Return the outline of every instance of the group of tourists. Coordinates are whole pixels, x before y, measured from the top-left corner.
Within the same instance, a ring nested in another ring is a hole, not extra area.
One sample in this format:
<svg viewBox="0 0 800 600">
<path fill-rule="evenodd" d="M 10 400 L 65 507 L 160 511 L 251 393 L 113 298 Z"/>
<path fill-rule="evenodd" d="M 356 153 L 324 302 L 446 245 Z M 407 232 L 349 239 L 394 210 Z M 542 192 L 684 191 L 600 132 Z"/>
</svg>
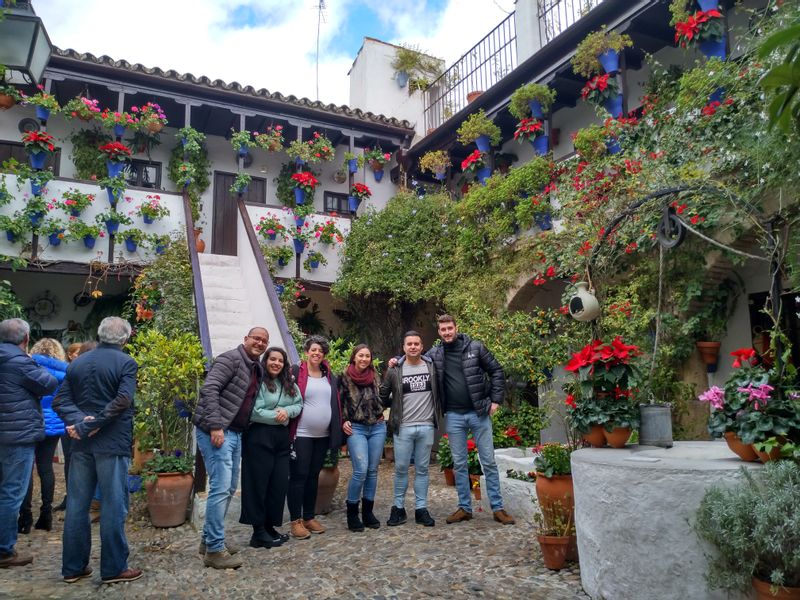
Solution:
<svg viewBox="0 0 800 600">
<path fill-rule="evenodd" d="M 513 525 L 514 519 L 504 510 L 493 446 L 491 416 L 503 401 L 505 381 L 501 366 L 482 343 L 458 332 L 454 317 L 444 315 L 438 318 L 438 332 L 443 342 L 423 354 L 423 338 L 417 331 L 407 331 L 402 338 L 403 356 L 391 359 L 383 381 L 375 368 L 371 349 L 364 343 L 354 347 L 343 375 L 336 377 L 325 359 L 330 349 L 325 337 L 313 335 L 304 342 L 305 360 L 291 367 L 284 349 L 269 346 L 269 332 L 261 326 L 250 330 L 239 347 L 217 356 L 201 390 L 195 417 L 196 437 L 210 478 L 205 521 L 199 550 L 206 566 L 222 569 L 239 568 L 242 563 L 236 547 L 225 538 L 224 520 L 237 486 L 240 457 L 242 473 L 241 522 L 254 528 L 248 545 L 258 548 L 279 547 L 292 538 L 303 540 L 326 531 L 315 515 L 318 480 L 327 453 L 339 450 L 345 439 L 352 465 L 352 476 L 346 489 L 347 527 L 354 532 L 380 528 L 381 523 L 374 513 L 378 468 L 387 434 L 392 435 L 395 455 L 394 495 L 387 526 L 398 526 L 407 522 L 405 500 L 412 461 L 414 465 L 414 518 L 417 525 L 436 526 L 428 507 L 429 467 L 436 429 L 446 428 L 452 452 L 458 497 L 458 508 L 445 519 L 448 524 L 472 520 L 467 441 L 471 434 L 478 451 L 495 522 Z M 287 505 L 291 523 L 287 534 L 279 531 Z M 383 414 L 389 408 L 388 424 Z"/>
<path fill-rule="evenodd" d="M 353 473 L 347 487 L 347 527 L 356 533 L 382 526 L 374 511 L 378 469 L 387 433 L 393 436 L 395 453 L 394 496 L 386 525 L 398 526 L 408 522 L 405 506 L 410 464 L 414 465 L 414 520 L 428 528 L 436 525 L 428 507 L 429 466 L 436 429 L 446 429 L 452 451 L 458 498 L 457 509 L 445 519 L 450 524 L 472 520 L 467 441 L 471 434 L 478 451 L 495 522 L 513 525 L 514 519 L 504 510 L 493 446 L 491 417 L 504 398 L 504 377 L 500 365 L 482 343 L 458 332 L 454 318 L 446 314 L 437 319 L 441 343 L 423 354 L 423 338 L 417 331 L 407 331 L 402 338 L 403 355 L 390 360 L 383 379 L 375 369 L 372 351 L 365 343 L 354 347 L 343 375 L 336 377 L 326 359 L 330 346 L 323 336 L 310 336 L 304 343 L 305 359 L 292 366 L 284 349 L 269 345 L 270 335 L 264 327 L 252 327 L 239 346 L 216 357 L 202 387 L 193 420 L 209 480 L 205 520 L 199 550 L 206 566 L 227 570 L 241 566 L 237 548 L 225 538 L 224 519 L 237 488 L 240 464 L 242 486 L 240 522 L 253 527 L 249 545 L 258 548 L 278 547 L 292 538 L 303 540 L 326 531 L 314 514 L 319 475 L 328 452 L 337 452 L 346 441 Z M 142 576 L 142 570 L 128 567 L 128 547 L 124 526 L 128 511 L 127 475 L 130 462 L 137 364 L 123 349 L 131 334 L 130 323 L 118 317 L 107 317 L 98 328 L 99 344 L 64 349 L 54 340 L 41 340 L 29 351 L 30 327 L 22 318 L 0 321 L 0 569 L 30 564 L 33 558 L 16 552 L 17 533 L 29 533 L 32 522 L 32 473 L 34 461 L 41 481 L 42 509 L 34 528 L 51 530 L 54 488 L 52 461 L 59 436 L 68 462 L 62 554 L 62 579 L 70 584 L 92 575 L 90 508 L 100 499 L 101 580 L 105 583 L 132 581 Z M 279 532 L 287 505 L 291 522 L 288 533 Z"/>
</svg>

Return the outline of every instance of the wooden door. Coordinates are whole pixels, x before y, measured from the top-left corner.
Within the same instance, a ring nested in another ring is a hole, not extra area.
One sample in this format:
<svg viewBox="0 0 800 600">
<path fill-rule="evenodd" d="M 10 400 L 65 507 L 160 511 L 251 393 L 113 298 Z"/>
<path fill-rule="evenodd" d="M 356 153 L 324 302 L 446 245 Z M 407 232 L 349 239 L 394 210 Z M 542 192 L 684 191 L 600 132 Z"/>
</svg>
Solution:
<svg viewBox="0 0 800 600">
<path fill-rule="evenodd" d="M 213 225 L 211 242 L 213 254 L 237 255 L 237 223 L 238 217 L 237 198 L 236 194 L 232 194 L 229 190 L 235 179 L 235 174 L 219 172 L 214 172 Z M 244 196 L 244 200 L 249 203 L 266 204 L 266 179 L 253 177 L 247 192 Z"/>
</svg>

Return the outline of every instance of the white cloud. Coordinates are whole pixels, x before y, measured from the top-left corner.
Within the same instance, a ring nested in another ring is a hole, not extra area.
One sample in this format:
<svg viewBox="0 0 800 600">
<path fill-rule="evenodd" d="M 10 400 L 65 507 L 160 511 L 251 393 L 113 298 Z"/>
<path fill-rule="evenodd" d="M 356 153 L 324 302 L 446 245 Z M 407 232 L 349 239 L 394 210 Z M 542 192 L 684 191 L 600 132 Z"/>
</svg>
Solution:
<svg viewBox="0 0 800 600">
<path fill-rule="evenodd" d="M 34 6 L 55 45 L 145 65 L 222 79 L 299 97 L 316 98 L 315 61 L 317 18 L 314 0 L 256 0 L 228 3 L 211 0 L 139 0 L 134 4 L 117 0 L 82 0 L 79 10 L 73 0 L 35 0 Z M 424 12 L 424 3 L 409 0 L 396 0 L 392 3 L 374 4 L 382 19 L 394 24 L 398 33 L 393 43 L 414 43 L 433 55 L 445 58 L 450 63 L 476 43 L 505 16 L 495 2 L 487 0 L 449 0 L 447 8 L 435 18 Z M 337 48 L 336 43 L 353 4 L 359 0 L 327 0 L 327 22 L 321 26 L 319 81 L 320 101 L 347 105 L 349 92 L 347 73 L 355 57 Z M 238 5 L 250 5 L 260 14 L 274 15 L 279 23 L 236 29 L 228 28 L 230 9 Z M 497 0 L 505 8 L 513 8 L 512 0 Z"/>
</svg>

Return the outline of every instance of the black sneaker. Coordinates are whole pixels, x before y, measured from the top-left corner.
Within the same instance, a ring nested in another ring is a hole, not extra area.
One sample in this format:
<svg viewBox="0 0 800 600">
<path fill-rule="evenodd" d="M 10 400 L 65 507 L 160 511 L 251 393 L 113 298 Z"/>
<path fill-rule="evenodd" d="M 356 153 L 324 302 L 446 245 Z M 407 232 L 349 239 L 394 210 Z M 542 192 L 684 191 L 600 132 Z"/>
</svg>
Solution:
<svg viewBox="0 0 800 600">
<path fill-rule="evenodd" d="M 407 519 L 407 515 L 405 509 L 392 506 L 390 516 L 387 522 L 387 526 L 397 526 L 406 523 Z"/>
<path fill-rule="evenodd" d="M 427 509 L 415 509 L 415 521 L 417 524 L 421 524 L 427 527 L 431 527 L 435 526 L 435 520 L 431 516 Z"/>
</svg>

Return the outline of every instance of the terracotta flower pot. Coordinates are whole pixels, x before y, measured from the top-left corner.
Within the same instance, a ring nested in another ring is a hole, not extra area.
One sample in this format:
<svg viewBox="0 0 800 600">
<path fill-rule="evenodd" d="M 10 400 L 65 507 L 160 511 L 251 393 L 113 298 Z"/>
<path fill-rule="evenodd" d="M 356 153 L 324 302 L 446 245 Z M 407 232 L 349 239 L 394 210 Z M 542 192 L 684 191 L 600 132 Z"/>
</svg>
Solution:
<svg viewBox="0 0 800 600">
<path fill-rule="evenodd" d="M 604 433 L 604 429 L 602 425 L 591 425 L 589 432 L 582 435 L 583 440 L 590 444 L 591 447 L 597 448 L 606 447 L 606 439 Z"/>
<path fill-rule="evenodd" d="M 570 562 L 578 562 L 579 560 L 577 541 L 577 535 L 569 535 L 569 544 L 567 550 L 567 554 L 566 559 Z"/>
<path fill-rule="evenodd" d="M 333 496 L 340 478 L 340 472 L 338 466 L 333 467 L 323 467 L 320 472 L 318 480 L 318 489 L 315 507 L 315 514 L 328 514 L 332 509 L 332 504 Z"/>
<path fill-rule="evenodd" d="M 158 473 L 156 482 L 146 482 L 147 502 L 148 510 L 152 524 L 156 527 L 175 527 L 185 523 L 188 503 L 193 483 L 193 476 L 189 473 Z"/>
<path fill-rule="evenodd" d="M 572 475 L 555 475 L 549 478 L 537 472 L 535 487 L 540 508 L 545 518 L 545 524 L 550 525 L 552 520 L 570 521 L 574 522 L 574 495 Z"/>
<path fill-rule="evenodd" d="M 147 124 L 146 128 L 149 132 L 154 134 L 158 133 L 163 129 L 164 125 L 160 122 L 152 122 L 148 124 Z"/>
<path fill-rule="evenodd" d="M 758 450 L 753 446 L 754 451 L 762 462 L 765 463 L 769 461 L 778 460 L 781 456 L 781 446 L 774 447 L 770 452 L 763 452 Z M 778 439 L 782 444 L 786 442 L 786 439 L 779 435 Z"/>
<path fill-rule="evenodd" d="M 455 477 L 453 468 L 444 468 L 443 471 L 445 482 L 447 486 L 454 487 L 455 485 Z"/>
<path fill-rule="evenodd" d="M 481 501 L 480 475 L 469 474 L 470 483 L 470 487 L 473 494 L 476 500 Z"/>
<path fill-rule="evenodd" d="M 716 365 L 718 361 L 721 344 L 721 342 L 705 341 L 696 342 L 696 346 L 701 356 L 701 358 L 706 365 Z"/>
<path fill-rule="evenodd" d="M 605 438 L 609 446 L 613 448 L 623 448 L 630 437 L 631 431 L 631 427 L 616 427 L 609 433 L 605 428 L 603 430 Z"/>
<path fill-rule="evenodd" d="M 545 567 L 552 570 L 559 570 L 563 568 L 566 562 L 569 543 L 570 543 L 570 536 L 543 536 L 539 535 L 537 539 L 539 543 Z"/>
<path fill-rule="evenodd" d="M 9 109 L 15 105 L 15 100 L 12 96 L 5 94 L 0 94 L 0 109 Z"/>
<path fill-rule="evenodd" d="M 199 237 L 202 234 L 203 230 L 202 228 L 195 228 L 193 232 L 194 234 L 196 249 L 198 253 L 203 253 L 206 247 L 206 242 Z"/>
<path fill-rule="evenodd" d="M 796 587 L 794 588 L 778 587 L 775 596 L 771 592 L 771 587 L 769 583 L 753 577 L 752 580 L 752 585 L 756 593 L 756 600 L 800 600 L 800 588 Z"/>
<path fill-rule="evenodd" d="M 479 97 L 483 92 L 484 91 L 472 91 L 467 94 L 467 103 L 471 103 Z"/>
<path fill-rule="evenodd" d="M 384 449 L 384 457 L 387 461 L 392 462 L 394 461 L 394 451 L 393 446 L 385 446 Z"/>
<path fill-rule="evenodd" d="M 728 431 L 723 434 L 730 450 L 736 454 L 741 460 L 749 462 L 756 461 L 759 457 L 752 445 L 742 443 L 735 432 Z"/>
</svg>

